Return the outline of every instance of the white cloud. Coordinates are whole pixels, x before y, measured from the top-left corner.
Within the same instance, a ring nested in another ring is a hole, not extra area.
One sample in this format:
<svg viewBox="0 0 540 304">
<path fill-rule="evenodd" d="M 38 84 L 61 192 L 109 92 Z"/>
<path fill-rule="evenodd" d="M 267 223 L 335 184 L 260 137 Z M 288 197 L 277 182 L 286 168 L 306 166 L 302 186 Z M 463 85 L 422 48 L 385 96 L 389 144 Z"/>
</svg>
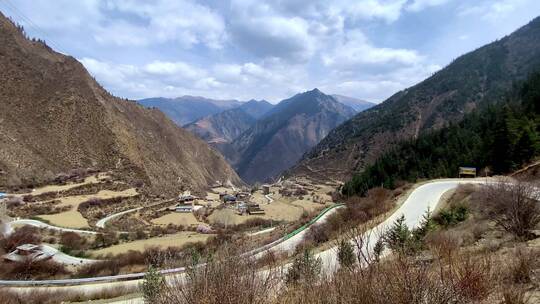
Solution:
<svg viewBox="0 0 540 304">
<path fill-rule="evenodd" d="M 197 44 L 203 44 L 211 48 L 221 48 L 225 37 L 225 25 L 222 16 L 207 7 L 188 0 L 174 1 L 161 0 L 150 3 L 146 1 L 132 0 L 124 0 L 107 2 L 107 9 L 113 12 L 119 12 L 123 14 L 132 14 L 142 20 L 138 22 L 116 21 L 100 26 L 95 36 L 98 42 L 109 44 L 141 46 L 172 41 L 185 48 L 189 48 Z"/>
<path fill-rule="evenodd" d="M 447 3 L 451 0 L 414 0 L 413 2 L 408 5 L 407 5 L 406 9 L 409 11 L 414 12 L 418 12 L 430 7 L 439 6 Z"/>
<path fill-rule="evenodd" d="M 341 43 L 335 46 L 334 50 L 323 56 L 323 61 L 326 66 L 345 69 L 357 69 L 360 67 L 368 65 L 390 65 L 394 66 L 413 65 L 420 62 L 422 58 L 416 51 L 407 49 L 381 48 L 371 45 L 362 32 L 356 30 L 349 32 Z"/>
<path fill-rule="evenodd" d="M 494 22 L 498 21 L 502 18 L 509 16 L 518 7 L 523 5 L 527 1 L 521 0 L 500 0 L 496 1 L 488 1 L 478 2 L 474 5 L 471 6 L 467 5 L 462 5 L 459 11 L 459 15 L 463 17 L 479 16 L 483 19 Z"/>
<path fill-rule="evenodd" d="M 360 1 L 341 1 L 343 12 L 351 15 L 356 18 L 367 19 L 382 19 L 388 22 L 394 22 L 399 18 L 402 10 L 407 1 L 408 0 L 362 0 Z"/>
<path fill-rule="evenodd" d="M 144 71 L 151 74 L 160 75 L 167 75 L 169 76 L 180 75 L 183 77 L 191 79 L 198 79 L 205 76 L 205 71 L 201 69 L 188 64 L 183 62 L 168 62 L 156 60 L 144 66 Z"/>
<path fill-rule="evenodd" d="M 267 5 L 257 1 L 232 1 L 231 6 L 230 26 L 229 31 L 234 43 L 251 53 L 262 58 L 279 58 L 294 61 L 307 61 L 314 55 L 317 38 L 310 33 L 310 23 L 306 20 L 300 17 L 294 16 L 283 16 L 277 13 L 275 9 Z"/>
</svg>

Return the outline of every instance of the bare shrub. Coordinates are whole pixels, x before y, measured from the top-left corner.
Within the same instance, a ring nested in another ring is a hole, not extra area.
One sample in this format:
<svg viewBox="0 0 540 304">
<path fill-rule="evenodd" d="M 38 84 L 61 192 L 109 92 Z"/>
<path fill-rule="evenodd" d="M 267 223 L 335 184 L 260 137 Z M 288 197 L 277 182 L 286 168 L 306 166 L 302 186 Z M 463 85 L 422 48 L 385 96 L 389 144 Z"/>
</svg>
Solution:
<svg viewBox="0 0 540 304">
<path fill-rule="evenodd" d="M 23 226 L 7 237 L 4 241 L 3 247 L 8 252 L 13 250 L 17 247 L 24 244 L 41 244 L 41 238 L 38 229 L 35 227 Z"/>
<path fill-rule="evenodd" d="M 194 303 L 217 304 L 261 304 L 272 303 L 272 291 L 276 283 L 276 273 L 272 268 L 260 273 L 255 262 L 250 258 L 237 256 L 237 252 L 229 248 L 224 248 L 221 252 L 206 258 L 205 263 L 200 266 L 194 266 L 199 261 L 195 258 L 193 266 L 188 268 L 185 279 L 178 279 L 164 287 L 159 300 L 155 303 L 170 304 Z"/>
<path fill-rule="evenodd" d="M 491 259 L 487 256 L 476 259 L 470 256 L 466 255 L 461 257 L 452 266 L 452 275 L 456 290 L 458 291 L 462 298 L 475 301 L 481 300 L 487 297 L 493 289 L 493 283 Z"/>
<path fill-rule="evenodd" d="M 458 253 L 461 242 L 454 232 L 446 231 L 436 231 L 431 233 L 427 235 L 426 242 L 429 249 L 440 259 L 450 260 Z"/>
<path fill-rule="evenodd" d="M 4 279 L 14 279 L 18 280 L 39 279 L 47 279 L 58 275 L 62 275 L 69 274 L 65 267 L 51 260 L 34 261 L 31 259 L 25 259 L 19 262 L 14 262 L 7 264 L 3 265 L 2 270 Z"/>
<path fill-rule="evenodd" d="M 63 232 L 60 238 L 60 243 L 68 250 L 79 250 L 84 249 L 83 245 L 84 246 L 86 242 L 86 239 L 82 237 L 78 234 L 74 232 Z"/>
<path fill-rule="evenodd" d="M 309 241 L 313 242 L 315 244 L 321 244 L 327 242 L 330 238 L 328 234 L 328 230 L 324 224 L 313 224 L 308 230 L 304 238 Z"/>
<path fill-rule="evenodd" d="M 29 292 L 16 292 L 6 289 L 0 289 L 0 298 L 3 304 L 52 304 L 63 303 L 84 302 L 94 300 L 98 300 L 111 299 L 123 295 L 135 292 L 136 290 L 130 286 L 122 286 L 100 289 L 94 291 L 74 292 L 62 290 L 32 290 Z"/>
<path fill-rule="evenodd" d="M 529 303 L 530 298 L 526 293 L 526 289 L 521 286 L 510 286 L 503 289 L 502 294 L 502 304 L 525 304 Z"/>
<path fill-rule="evenodd" d="M 534 186 L 528 183 L 521 181 L 514 182 L 509 180 L 501 180 L 496 183 L 487 185 L 483 188 L 482 195 L 484 199 L 483 203 L 486 205 L 485 211 L 490 219 L 494 221 L 498 226 L 513 234 L 519 239 L 528 239 L 532 237 L 531 232 L 540 221 L 540 194 Z"/>
<path fill-rule="evenodd" d="M 432 265 L 424 263 L 419 263 L 416 259 L 404 255 L 400 255 L 380 263 L 376 263 L 366 267 L 356 267 L 350 271 L 341 271 L 332 276 L 322 280 L 312 286 L 297 285 L 284 290 L 279 296 L 277 303 L 289 304 L 304 303 L 383 304 L 391 303 L 400 304 L 426 304 L 469 303 L 473 301 L 472 297 L 482 300 L 486 299 L 486 292 L 475 293 L 468 288 L 470 284 L 465 284 L 461 270 L 467 266 L 482 266 L 474 264 L 461 265 L 462 261 L 438 269 Z M 467 273 L 467 278 L 471 277 L 471 273 Z M 457 266 L 461 271 L 456 271 Z"/>
<path fill-rule="evenodd" d="M 535 265 L 540 258 L 540 256 L 531 249 L 519 248 L 515 250 L 515 254 L 513 254 L 513 260 L 509 263 L 509 267 L 508 271 L 510 280 L 514 283 L 530 283 L 533 271 L 537 267 Z"/>
</svg>

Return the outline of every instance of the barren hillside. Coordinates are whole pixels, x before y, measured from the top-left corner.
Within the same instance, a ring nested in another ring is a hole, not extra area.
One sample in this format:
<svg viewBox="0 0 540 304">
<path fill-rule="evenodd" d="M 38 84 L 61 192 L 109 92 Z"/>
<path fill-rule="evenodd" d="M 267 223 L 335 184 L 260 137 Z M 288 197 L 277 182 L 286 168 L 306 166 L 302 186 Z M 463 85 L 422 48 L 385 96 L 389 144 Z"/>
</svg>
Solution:
<svg viewBox="0 0 540 304">
<path fill-rule="evenodd" d="M 76 59 L 55 52 L 43 43 L 26 39 L 21 31 L 10 21 L 0 14 L 0 105 L 0 186 L 10 186 L 42 182 L 70 169 L 91 167 L 101 170 L 113 170 L 130 182 L 142 182 L 155 192 L 177 193 L 183 188 L 200 189 L 217 180 L 241 183 L 240 179 L 219 154 L 193 135 L 177 126 L 158 110 L 148 110 L 134 102 L 114 97 L 107 92 L 90 76 L 82 65 Z"/>
</svg>

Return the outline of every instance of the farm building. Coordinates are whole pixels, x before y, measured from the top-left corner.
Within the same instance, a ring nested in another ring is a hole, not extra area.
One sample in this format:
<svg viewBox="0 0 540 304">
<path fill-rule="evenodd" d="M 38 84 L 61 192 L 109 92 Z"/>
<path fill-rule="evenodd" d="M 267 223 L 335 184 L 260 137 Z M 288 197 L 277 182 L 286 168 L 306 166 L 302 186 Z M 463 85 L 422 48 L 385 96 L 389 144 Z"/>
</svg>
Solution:
<svg viewBox="0 0 540 304">
<path fill-rule="evenodd" d="M 224 203 L 235 203 L 237 200 L 236 196 L 230 195 L 231 194 L 227 194 L 225 195 L 224 195 L 222 199 Z"/>
<path fill-rule="evenodd" d="M 203 208 L 203 206 L 190 204 L 178 204 L 180 205 L 176 205 L 174 209 L 176 212 L 187 213 L 193 212 Z"/>
<path fill-rule="evenodd" d="M 250 196 L 251 198 L 251 193 L 247 192 L 238 192 L 236 195 L 237 200 L 249 200 Z"/>
<path fill-rule="evenodd" d="M 50 259 L 52 255 L 43 251 L 41 246 L 32 244 L 25 244 L 19 246 L 13 251 L 3 256 L 3 260 L 14 262 L 20 262 L 29 259 L 35 262 Z"/>
<path fill-rule="evenodd" d="M 265 212 L 264 210 L 260 208 L 259 204 L 251 204 L 247 205 L 247 213 L 250 215 L 260 215 L 265 214 Z"/>
<path fill-rule="evenodd" d="M 183 203 L 187 203 L 192 202 L 197 199 L 197 197 L 192 195 L 188 193 L 189 194 L 183 193 L 185 194 L 179 195 L 178 200 Z"/>
</svg>

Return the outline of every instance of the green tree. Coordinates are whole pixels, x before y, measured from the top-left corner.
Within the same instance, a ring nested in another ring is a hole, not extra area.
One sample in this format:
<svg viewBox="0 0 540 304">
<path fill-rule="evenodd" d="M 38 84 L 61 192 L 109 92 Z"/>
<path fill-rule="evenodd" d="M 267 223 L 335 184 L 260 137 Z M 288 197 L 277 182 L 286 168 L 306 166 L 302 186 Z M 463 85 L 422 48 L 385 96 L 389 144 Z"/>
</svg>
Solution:
<svg viewBox="0 0 540 304">
<path fill-rule="evenodd" d="M 354 249 L 351 243 L 347 241 L 342 239 L 339 243 L 338 248 L 338 260 L 341 268 L 345 268 L 350 269 L 356 262 L 356 257 L 354 253 Z"/>
<path fill-rule="evenodd" d="M 318 279 L 321 271 L 322 265 L 322 260 L 319 258 L 315 258 L 315 257 L 310 249 L 305 249 L 302 253 L 296 256 L 293 262 L 286 275 L 286 284 L 311 284 L 315 283 Z"/>
<path fill-rule="evenodd" d="M 157 270 L 157 269 L 152 266 L 150 266 L 144 277 L 143 281 L 140 286 L 141 291 L 143 295 L 144 303 L 155 303 L 158 301 L 162 287 L 163 287 L 164 281 L 163 277 Z"/>
<path fill-rule="evenodd" d="M 407 246 L 410 241 L 411 236 L 411 232 L 405 223 L 405 216 L 403 215 L 397 219 L 394 223 L 392 227 L 388 230 L 384 236 L 384 240 L 390 249 L 396 252 L 405 252 Z"/>
</svg>

